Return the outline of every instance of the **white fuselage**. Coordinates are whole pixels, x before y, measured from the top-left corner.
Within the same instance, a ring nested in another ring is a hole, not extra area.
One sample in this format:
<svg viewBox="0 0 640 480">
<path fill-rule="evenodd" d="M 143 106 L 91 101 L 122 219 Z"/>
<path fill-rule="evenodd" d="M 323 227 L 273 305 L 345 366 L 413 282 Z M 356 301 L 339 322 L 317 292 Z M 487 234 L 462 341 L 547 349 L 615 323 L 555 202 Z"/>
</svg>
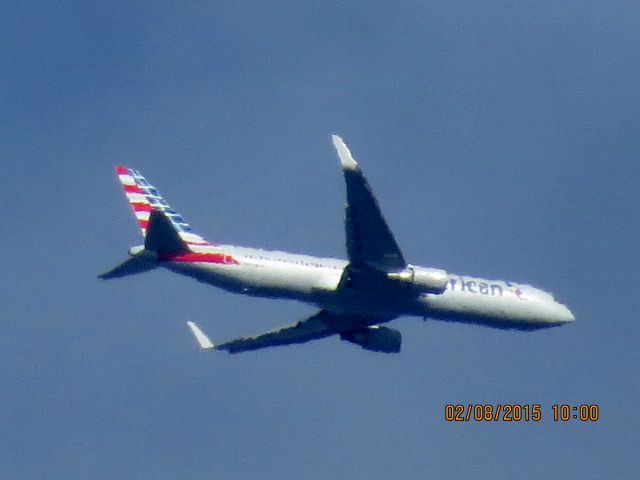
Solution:
<svg viewBox="0 0 640 480">
<path fill-rule="evenodd" d="M 225 245 L 194 247 L 195 253 L 186 256 L 160 260 L 160 265 L 173 271 L 233 292 L 262 297 L 292 299 L 316 305 L 334 311 L 341 311 L 370 318 L 370 323 L 381 323 L 403 315 L 414 315 L 442 320 L 483 324 L 487 326 L 528 330 L 556 326 L 573 321 L 574 317 L 566 306 L 554 300 L 553 295 L 528 285 L 450 274 L 445 291 L 440 294 L 420 293 L 403 286 L 381 291 L 372 288 L 365 295 L 360 291 L 351 295 L 347 289 L 338 287 L 348 261 Z"/>
</svg>

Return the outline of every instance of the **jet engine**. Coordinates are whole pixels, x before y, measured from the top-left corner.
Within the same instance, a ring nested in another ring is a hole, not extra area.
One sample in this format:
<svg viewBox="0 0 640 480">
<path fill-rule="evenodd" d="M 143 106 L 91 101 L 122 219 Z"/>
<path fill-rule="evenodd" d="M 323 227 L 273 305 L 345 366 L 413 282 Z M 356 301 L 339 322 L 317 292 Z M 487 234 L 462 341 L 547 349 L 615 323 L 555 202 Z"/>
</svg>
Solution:
<svg viewBox="0 0 640 480">
<path fill-rule="evenodd" d="M 362 330 L 346 332 L 340 335 L 341 339 L 359 345 L 364 349 L 372 351 L 388 353 L 398 353 L 401 348 L 401 333 L 395 330 L 386 327 L 376 326 L 370 326 Z"/>
<path fill-rule="evenodd" d="M 440 269 L 415 267 L 409 267 L 399 272 L 391 272 L 386 274 L 388 278 L 411 286 L 416 290 L 420 292 L 439 294 L 443 293 L 446 288 L 448 281 L 448 275 L 446 271 Z"/>
</svg>

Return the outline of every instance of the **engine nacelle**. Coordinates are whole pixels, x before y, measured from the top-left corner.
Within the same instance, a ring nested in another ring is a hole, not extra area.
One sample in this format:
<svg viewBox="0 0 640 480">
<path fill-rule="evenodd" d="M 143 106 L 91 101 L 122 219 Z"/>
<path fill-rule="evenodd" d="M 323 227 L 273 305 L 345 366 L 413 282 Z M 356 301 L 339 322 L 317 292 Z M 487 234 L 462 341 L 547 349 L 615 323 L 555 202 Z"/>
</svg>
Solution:
<svg viewBox="0 0 640 480">
<path fill-rule="evenodd" d="M 345 332 L 340 335 L 342 339 L 361 346 L 364 349 L 378 352 L 391 353 L 398 353 L 401 348 L 401 333 L 395 330 L 386 327 L 376 326 L 370 326 L 365 329 L 349 332 Z"/>
<path fill-rule="evenodd" d="M 411 285 L 415 289 L 420 292 L 439 294 L 443 293 L 446 288 L 448 281 L 448 275 L 446 271 L 440 269 L 416 267 L 409 267 L 400 272 L 392 272 L 387 274 L 388 278 Z"/>
</svg>

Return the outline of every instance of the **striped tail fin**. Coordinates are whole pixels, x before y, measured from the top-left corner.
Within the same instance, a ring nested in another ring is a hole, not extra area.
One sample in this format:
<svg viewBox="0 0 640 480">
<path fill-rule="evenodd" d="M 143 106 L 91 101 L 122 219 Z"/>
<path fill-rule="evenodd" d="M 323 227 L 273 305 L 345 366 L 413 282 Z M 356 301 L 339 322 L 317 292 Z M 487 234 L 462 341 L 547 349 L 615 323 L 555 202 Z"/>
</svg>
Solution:
<svg viewBox="0 0 640 480">
<path fill-rule="evenodd" d="M 212 245 L 202 237 L 194 232 L 190 226 L 179 213 L 175 211 L 161 195 L 157 189 L 153 186 L 136 170 L 122 165 L 115 166 L 116 173 L 135 216 L 143 237 L 146 237 L 152 211 L 161 211 L 169 221 L 182 241 L 189 245 L 200 245 L 205 246 Z"/>
</svg>

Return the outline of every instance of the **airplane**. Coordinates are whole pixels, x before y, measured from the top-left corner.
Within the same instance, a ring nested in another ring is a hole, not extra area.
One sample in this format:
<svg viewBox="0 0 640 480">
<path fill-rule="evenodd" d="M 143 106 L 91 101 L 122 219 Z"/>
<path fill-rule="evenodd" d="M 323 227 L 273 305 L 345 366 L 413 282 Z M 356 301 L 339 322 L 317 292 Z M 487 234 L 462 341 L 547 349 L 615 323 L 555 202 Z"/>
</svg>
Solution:
<svg viewBox="0 0 640 480">
<path fill-rule="evenodd" d="M 554 299 L 553 295 L 530 285 L 454 274 L 441 269 L 414 265 L 407 262 L 382 214 L 379 204 L 366 178 L 342 138 L 333 134 L 332 139 L 346 182 L 346 210 L 345 221 L 347 260 L 335 259 L 211 243 L 195 232 L 184 219 L 137 170 L 120 165 L 114 168 L 136 218 L 145 244 L 130 248 L 128 260 L 98 277 L 106 280 L 144 272 L 160 267 L 231 292 L 260 297 L 294 300 L 317 306 L 319 310 L 308 318 L 268 332 L 215 344 L 193 321 L 187 323 L 199 347 L 236 353 L 278 346 L 303 343 L 336 335 L 369 351 L 388 353 L 401 352 L 401 332 L 383 325 L 401 316 L 418 316 L 438 320 L 476 324 L 497 328 L 529 331 L 568 324 L 576 320 L 568 307 Z"/>
</svg>

